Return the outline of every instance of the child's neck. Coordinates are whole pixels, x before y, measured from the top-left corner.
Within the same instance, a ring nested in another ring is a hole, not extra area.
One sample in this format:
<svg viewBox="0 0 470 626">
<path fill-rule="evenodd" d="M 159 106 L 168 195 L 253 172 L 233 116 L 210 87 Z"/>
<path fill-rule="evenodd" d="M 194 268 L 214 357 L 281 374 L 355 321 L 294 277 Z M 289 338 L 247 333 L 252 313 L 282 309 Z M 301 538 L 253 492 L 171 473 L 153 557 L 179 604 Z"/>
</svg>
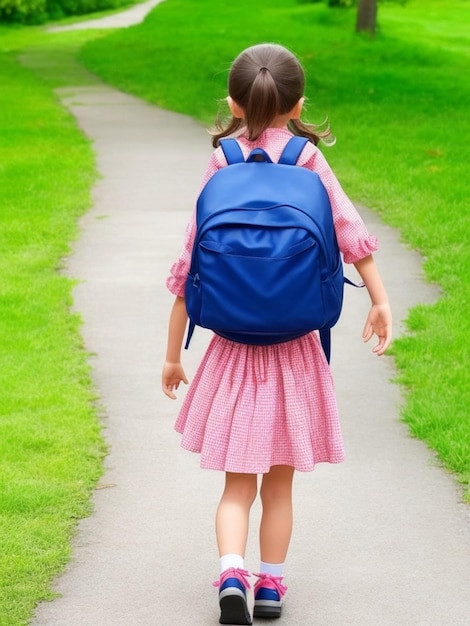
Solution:
<svg viewBox="0 0 470 626">
<path fill-rule="evenodd" d="M 272 121 L 270 125 L 270 127 L 274 128 L 278 128 L 287 129 L 287 125 L 290 119 L 290 114 L 286 114 L 282 115 L 279 115 L 275 117 Z"/>
</svg>

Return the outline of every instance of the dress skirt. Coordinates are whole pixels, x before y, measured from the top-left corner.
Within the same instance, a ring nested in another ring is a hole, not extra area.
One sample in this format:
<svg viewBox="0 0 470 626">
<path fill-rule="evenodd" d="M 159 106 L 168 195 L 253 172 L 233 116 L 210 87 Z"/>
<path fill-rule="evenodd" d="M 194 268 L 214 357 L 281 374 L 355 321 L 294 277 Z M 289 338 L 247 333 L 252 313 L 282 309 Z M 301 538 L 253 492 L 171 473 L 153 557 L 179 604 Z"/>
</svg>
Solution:
<svg viewBox="0 0 470 626">
<path fill-rule="evenodd" d="M 273 465 L 289 465 L 300 471 L 311 471 L 318 462 L 340 463 L 344 458 L 343 440 L 340 427 L 332 377 L 317 334 L 313 332 L 298 339 L 270 346 L 251 346 L 230 341 L 215 334 L 189 388 L 174 428 L 182 435 L 181 447 L 201 454 L 200 464 L 202 468 L 241 473 L 267 473 Z"/>
</svg>

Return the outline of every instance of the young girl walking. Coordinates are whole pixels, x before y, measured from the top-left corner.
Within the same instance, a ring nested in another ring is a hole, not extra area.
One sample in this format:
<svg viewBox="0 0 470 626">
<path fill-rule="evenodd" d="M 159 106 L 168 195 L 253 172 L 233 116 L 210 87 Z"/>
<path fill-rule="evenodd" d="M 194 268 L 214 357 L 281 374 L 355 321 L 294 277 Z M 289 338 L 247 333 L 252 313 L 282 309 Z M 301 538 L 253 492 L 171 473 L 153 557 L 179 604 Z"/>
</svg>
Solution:
<svg viewBox="0 0 470 626">
<path fill-rule="evenodd" d="M 259 532 L 260 563 L 254 587 L 254 617 L 279 617 L 286 588 L 283 581 L 284 567 L 292 530 L 292 484 L 295 471 L 311 471 L 319 462 L 340 463 L 343 459 L 343 444 L 331 374 L 317 332 L 312 332 L 297 339 L 268 346 L 245 345 L 214 335 L 184 400 L 175 428 L 182 436 L 182 447 L 201 454 L 201 467 L 225 472 L 225 486 L 216 514 L 216 534 L 220 560 L 220 579 L 214 584 L 219 588 L 220 624 L 252 624 L 246 592 L 250 587 L 250 574 L 245 568 L 244 558 L 248 532 L 250 509 L 258 493 L 257 475 L 262 474 L 260 492 L 262 515 Z M 233 62 L 228 79 L 228 104 L 233 118 L 213 134 L 214 151 L 209 162 L 202 186 L 220 169 L 228 165 L 218 141 L 227 136 L 236 137 L 245 157 L 256 147 L 264 149 L 274 162 L 278 160 L 286 144 L 293 134 L 309 137 L 297 164 L 317 173 L 328 192 L 338 244 L 346 263 L 353 263 L 366 286 L 372 304 L 361 336 L 367 342 L 375 333 L 379 339 L 372 352 L 382 356 L 391 341 L 391 313 L 386 292 L 372 255 L 378 248 L 376 237 L 371 236 L 316 145 L 322 139 L 327 143 L 330 134 L 300 121 L 304 97 L 304 74 L 298 59 L 286 48 L 273 44 L 260 44 L 244 50 Z M 196 226 L 194 212 L 187 227 L 182 253 L 172 267 L 167 286 L 176 297 L 170 316 L 167 352 L 162 375 L 162 391 L 173 400 L 181 382 L 188 384 L 179 356 L 187 322 L 184 296 Z"/>
</svg>

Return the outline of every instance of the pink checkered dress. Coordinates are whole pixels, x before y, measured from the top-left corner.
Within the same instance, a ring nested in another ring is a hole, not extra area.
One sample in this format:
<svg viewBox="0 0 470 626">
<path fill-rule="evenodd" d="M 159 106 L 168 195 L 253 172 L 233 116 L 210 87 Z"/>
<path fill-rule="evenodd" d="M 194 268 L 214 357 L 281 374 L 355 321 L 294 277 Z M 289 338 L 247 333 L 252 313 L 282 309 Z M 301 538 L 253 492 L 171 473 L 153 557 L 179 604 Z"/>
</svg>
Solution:
<svg viewBox="0 0 470 626">
<path fill-rule="evenodd" d="M 252 346 L 231 342 L 215 334 L 189 388 L 174 428 L 182 435 L 182 448 L 200 453 L 202 468 L 244 473 L 266 473 L 274 465 L 289 465 L 300 471 L 311 471 L 318 462 L 340 463 L 345 457 L 332 377 L 317 334 L 313 332 L 298 339 L 270 346 Z M 370 235 L 355 208 L 345 194 L 322 154 L 314 145 L 309 143 L 302 152 L 299 164 L 318 173 L 329 194 L 338 243 L 346 263 L 354 263 L 378 249 L 376 238 Z M 166 285 L 173 294 L 183 296 L 195 233 L 195 213 L 187 226 L 182 253 L 173 266 Z M 262 147 L 276 162 L 292 134 L 285 129 L 270 128 L 254 143 L 243 137 L 238 138 L 246 157 L 254 147 Z M 217 170 L 227 165 L 222 151 L 219 147 L 212 153 L 203 182 L 203 186 Z"/>
</svg>

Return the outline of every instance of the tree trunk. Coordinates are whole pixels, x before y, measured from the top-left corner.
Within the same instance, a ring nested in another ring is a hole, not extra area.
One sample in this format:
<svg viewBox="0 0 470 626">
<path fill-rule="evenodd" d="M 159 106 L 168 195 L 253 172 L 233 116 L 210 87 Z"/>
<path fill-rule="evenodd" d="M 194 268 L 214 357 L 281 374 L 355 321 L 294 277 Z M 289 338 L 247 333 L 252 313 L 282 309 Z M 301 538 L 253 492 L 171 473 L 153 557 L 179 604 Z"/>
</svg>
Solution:
<svg viewBox="0 0 470 626">
<path fill-rule="evenodd" d="M 357 32 L 367 31 L 371 34 L 375 34 L 377 13 L 377 0 L 359 0 L 357 15 L 356 28 Z"/>
</svg>

